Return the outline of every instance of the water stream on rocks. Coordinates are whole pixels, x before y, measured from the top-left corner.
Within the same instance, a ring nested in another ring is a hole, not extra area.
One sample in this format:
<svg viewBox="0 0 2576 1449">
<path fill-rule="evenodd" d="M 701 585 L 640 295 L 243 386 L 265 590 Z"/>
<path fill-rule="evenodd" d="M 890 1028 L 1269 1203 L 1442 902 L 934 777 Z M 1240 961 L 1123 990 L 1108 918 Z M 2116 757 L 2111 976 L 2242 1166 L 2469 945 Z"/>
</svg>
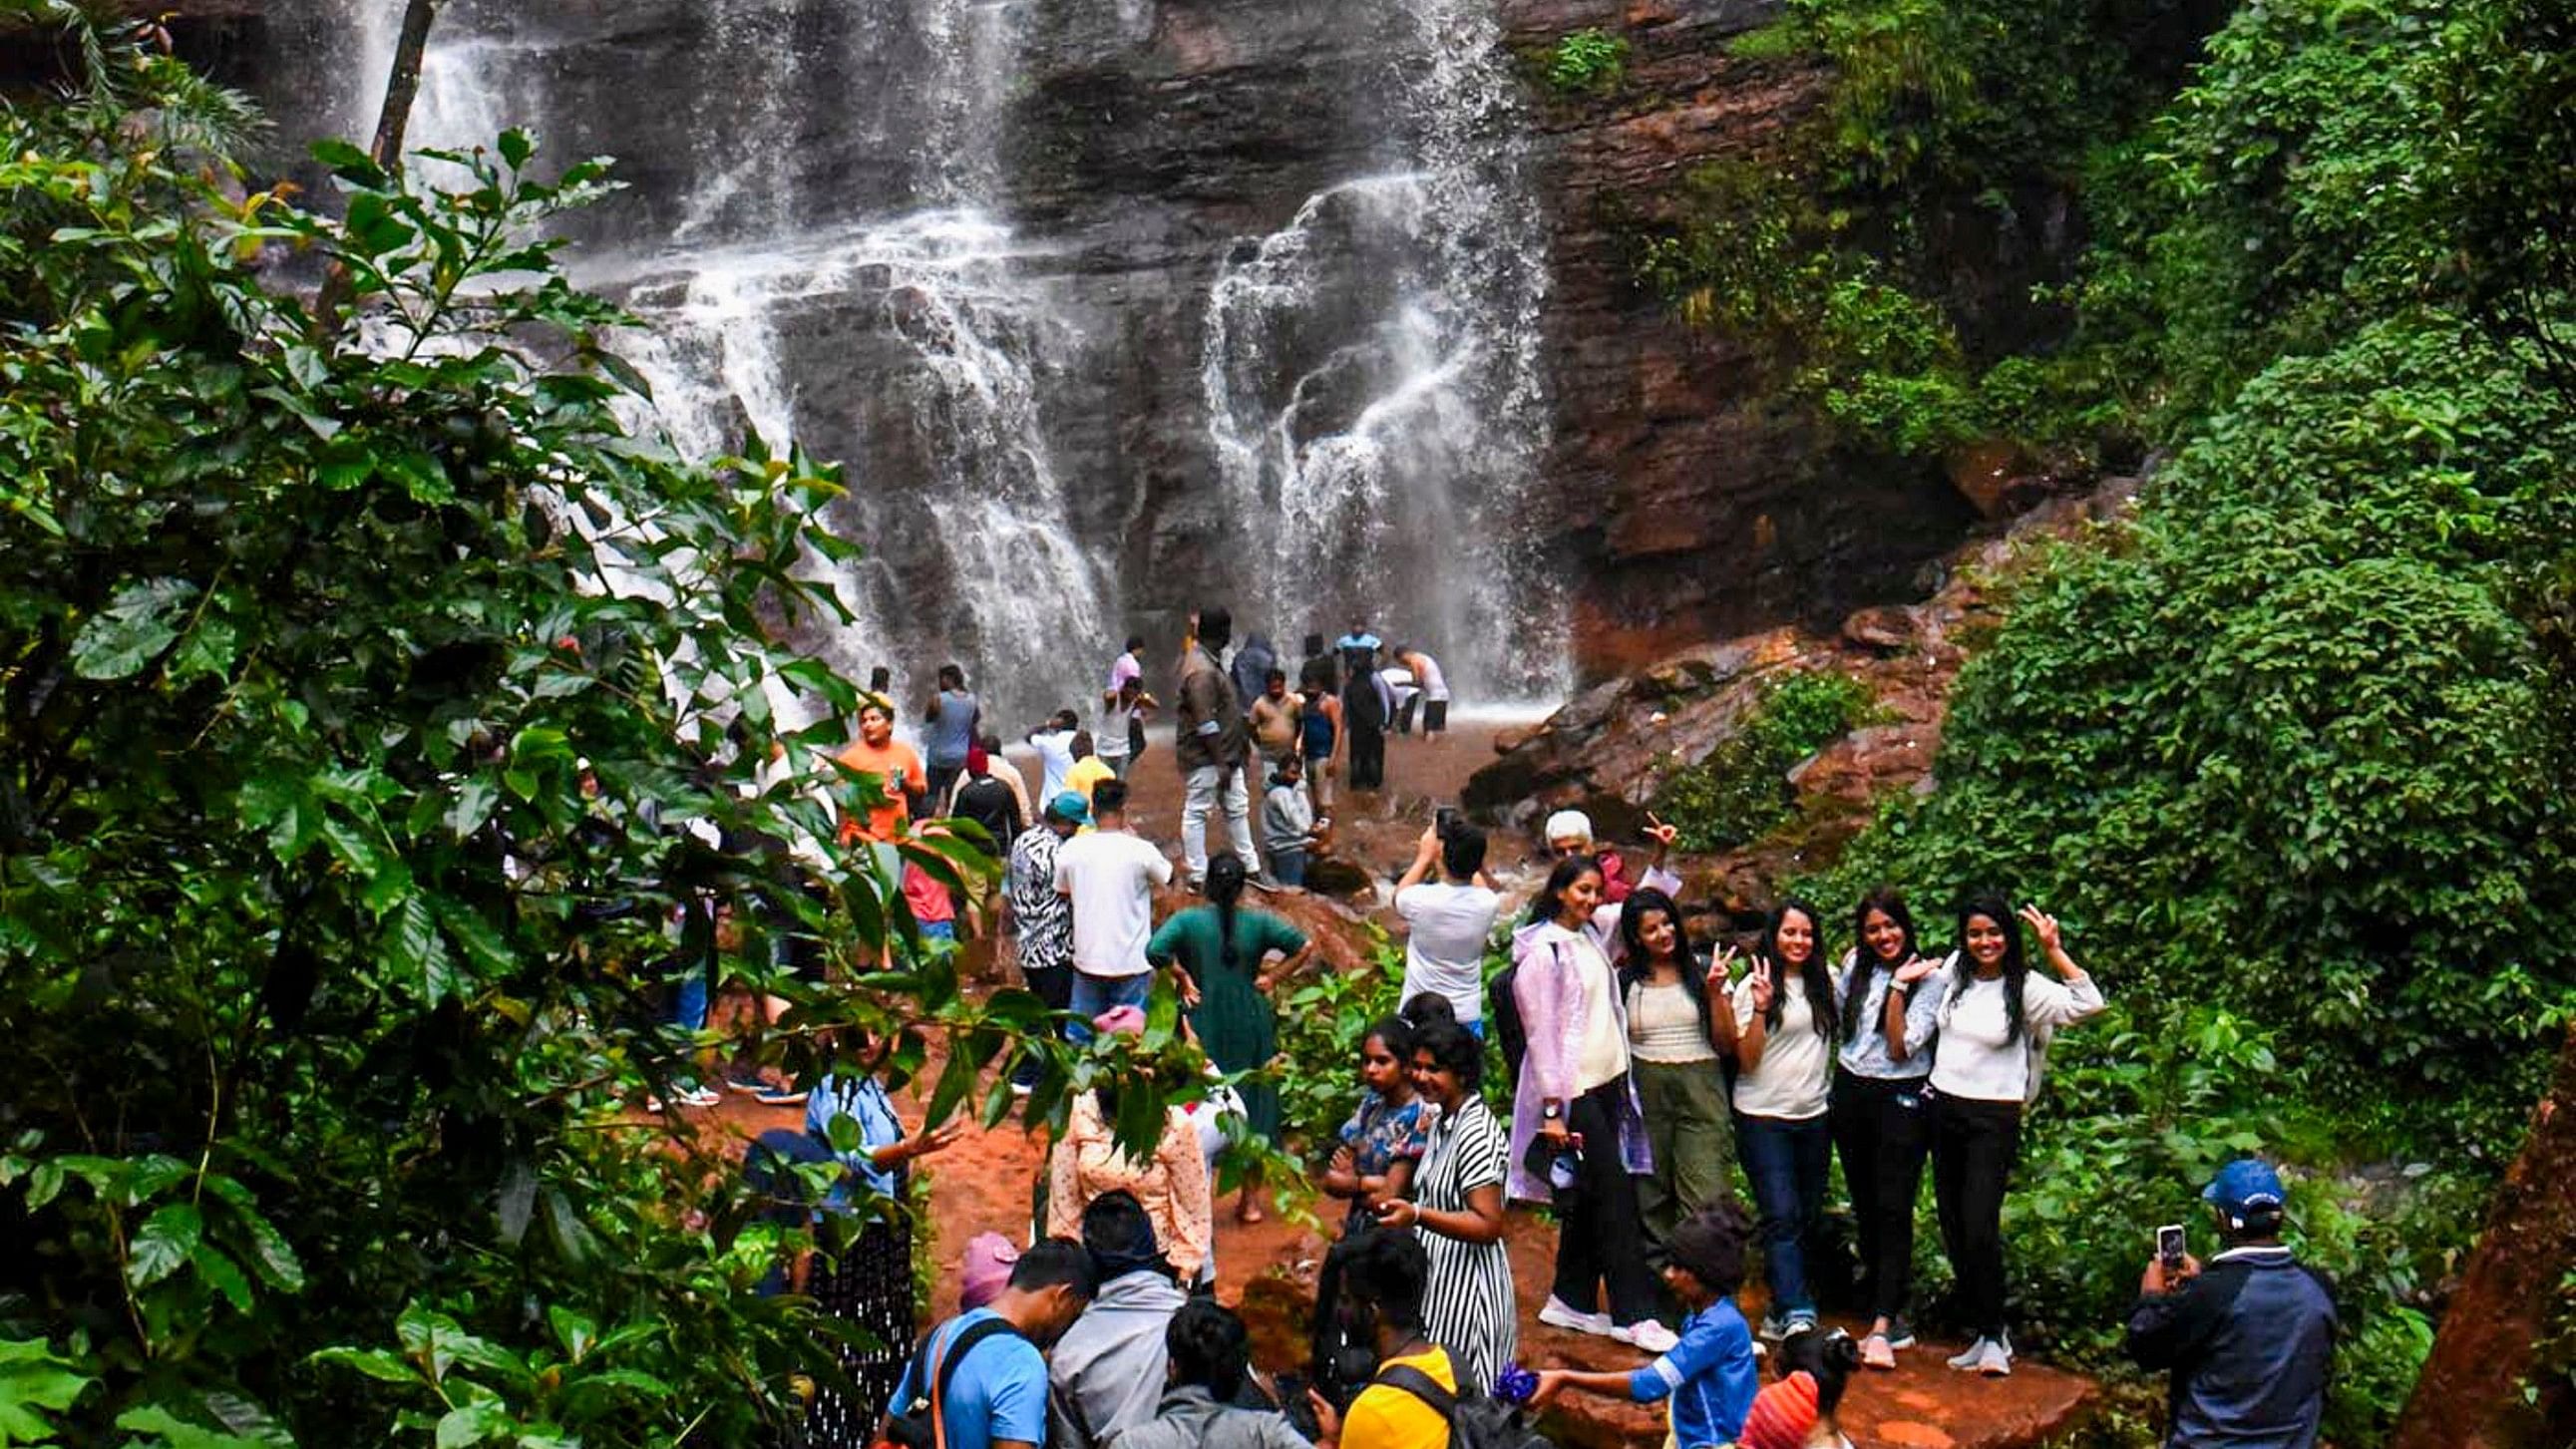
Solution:
<svg viewBox="0 0 2576 1449">
<path fill-rule="evenodd" d="M 852 494 L 828 522 L 869 549 L 833 579 L 860 623 L 814 644 L 855 672 L 886 662 L 912 691 L 946 658 L 963 661 L 1006 726 L 1083 697 L 1122 633 L 1142 622 L 1172 634 L 1180 610 L 1214 595 L 1292 652 L 1295 635 L 1365 621 L 1441 655 L 1463 702 L 1540 697 L 1563 684 L 1563 609 L 1518 522 L 1548 437 L 1540 345 L 1546 246 L 1493 0 L 1347 6 L 1354 43 L 1320 89 L 1350 114 L 1295 118 L 1335 138 L 1330 175 L 1252 174 L 1225 235 L 1166 197 L 1108 198 L 1084 220 L 1085 188 L 1057 174 L 1115 118 L 1049 104 L 1058 87 L 1167 71 L 1176 33 L 1236 22 L 1207 0 L 1117 0 L 1068 15 L 1037 0 L 624 0 L 613 6 L 450 0 L 434 33 L 411 137 L 415 147 L 470 147 L 514 123 L 538 133 L 554 162 L 609 153 L 632 190 L 573 226 L 578 279 L 622 298 L 648 325 L 623 348 L 655 388 L 654 426 L 697 456 L 729 451 L 748 429 L 847 461 Z M 303 15 L 319 74 L 363 79 L 281 109 L 289 134 L 367 133 L 402 6 L 394 0 L 276 0 Z"/>
</svg>

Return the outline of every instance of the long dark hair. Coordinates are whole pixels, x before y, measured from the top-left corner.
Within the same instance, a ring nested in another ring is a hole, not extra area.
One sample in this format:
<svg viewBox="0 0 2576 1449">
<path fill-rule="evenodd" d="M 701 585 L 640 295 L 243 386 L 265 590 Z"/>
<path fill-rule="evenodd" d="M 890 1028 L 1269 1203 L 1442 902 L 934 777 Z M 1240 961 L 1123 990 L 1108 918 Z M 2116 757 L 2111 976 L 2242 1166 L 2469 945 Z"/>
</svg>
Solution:
<svg viewBox="0 0 2576 1449">
<path fill-rule="evenodd" d="M 1708 1033 L 1710 1012 L 1706 991 L 1692 978 L 1698 960 L 1685 921 L 1676 903 L 1664 892 L 1648 886 L 1633 890 L 1624 903 L 1618 928 L 1625 949 L 1619 974 L 1619 986 L 1623 997 L 1646 977 L 1649 954 L 1641 939 L 1645 917 L 1660 911 L 1672 921 L 1675 934 L 1674 956 L 1681 969 L 1684 984 L 1698 1012 L 1704 1036 Z"/>
<path fill-rule="evenodd" d="M 1247 872 L 1239 856 L 1229 852 L 1210 861 L 1203 889 L 1205 897 L 1215 909 L 1220 942 L 1220 962 L 1229 970 L 1236 967 L 1237 950 L 1235 936 L 1238 902 L 1246 882 Z"/>
<path fill-rule="evenodd" d="M 2007 1020 L 2007 1042 L 2020 1042 L 2025 1030 L 2025 984 L 2028 972 L 2019 920 L 2002 894 L 1984 893 L 1970 897 L 1959 909 L 1956 939 L 1959 959 L 1944 1006 L 1945 1015 L 1975 977 L 1975 964 L 1967 949 L 1968 923 L 1972 917 L 1983 916 L 1997 923 L 2006 940 L 2001 969 Z"/>
<path fill-rule="evenodd" d="M 1539 893 L 1533 898 L 1528 919 L 1533 924 L 1554 923 L 1562 913 L 1564 895 L 1581 875 L 1587 873 L 1602 874 L 1602 868 L 1598 860 L 1588 855 L 1572 855 L 1557 862 Z"/>
<path fill-rule="evenodd" d="M 1842 992 L 1846 1006 L 1853 1012 L 1850 1040 L 1857 1044 L 1868 1030 L 1885 1033 L 1885 1012 L 1868 1012 L 1862 1008 L 1873 973 L 1882 970 L 1890 972 L 1919 953 L 1917 930 L 1902 893 L 1884 885 L 1865 894 L 1855 908 L 1853 919 L 1855 965 Z M 1867 943 L 1866 922 L 1872 912 L 1884 913 L 1899 929 L 1903 938 L 1900 952 L 1894 963 L 1880 959 Z"/>
<path fill-rule="evenodd" d="M 1778 950 L 1778 934 L 1787 914 L 1794 912 L 1805 916 L 1816 938 L 1808 959 L 1800 971 L 1804 992 L 1811 1010 L 1813 1028 L 1822 1039 L 1832 1041 L 1837 1034 L 1830 970 L 1825 966 L 1826 948 L 1821 916 L 1814 906 L 1800 898 L 1791 898 L 1780 903 L 1767 922 L 1759 944 L 1760 955 L 1771 964 L 1774 983 L 1773 1001 L 1765 1015 L 1766 1028 L 1778 1030 L 1785 1012 L 1785 995 L 1780 978 L 1784 965 Z"/>
</svg>

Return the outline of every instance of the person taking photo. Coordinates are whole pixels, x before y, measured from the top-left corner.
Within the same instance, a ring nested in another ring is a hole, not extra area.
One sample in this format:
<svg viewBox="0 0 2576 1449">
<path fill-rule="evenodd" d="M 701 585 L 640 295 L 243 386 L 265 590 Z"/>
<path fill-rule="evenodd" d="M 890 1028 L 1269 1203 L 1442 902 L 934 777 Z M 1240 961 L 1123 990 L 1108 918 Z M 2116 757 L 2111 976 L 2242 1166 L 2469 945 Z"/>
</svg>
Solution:
<svg viewBox="0 0 2576 1449">
<path fill-rule="evenodd" d="M 2258 1158 L 2230 1162 L 2201 1194 L 2215 1214 L 2224 1250 L 2205 1266 L 2185 1253 L 2171 1266 L 2161 1254 L 2149 1262 L 2127 1328 L 2126 1351 L 2141 1367 L 2170 1372 L 2168 1449 L 2311 1449 L 2318 1439 L 2327 1382 L 2339 1327 L 2331 1288 L 2281 1241 L 2286 1197 L 2276 1170 Z"/>
</svg>

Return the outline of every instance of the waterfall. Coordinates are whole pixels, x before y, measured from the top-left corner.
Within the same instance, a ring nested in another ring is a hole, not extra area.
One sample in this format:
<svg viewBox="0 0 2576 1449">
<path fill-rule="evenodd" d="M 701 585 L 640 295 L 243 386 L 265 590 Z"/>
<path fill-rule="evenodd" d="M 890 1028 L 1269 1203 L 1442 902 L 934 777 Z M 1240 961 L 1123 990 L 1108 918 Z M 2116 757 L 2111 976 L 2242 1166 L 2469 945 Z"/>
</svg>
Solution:
<svg viewBox="0 0 2576 1449">
<path fill-rule="evenodd" d="M 747 429 L 845 463 L 851 492 L 825 522 L 866 549 L 851 565 L 816 562 L 858 622 L 807 643 L 854 673 L 888 663 L 909 695 L 948 659 L 963 663 L 1005 731 L 1086 697 L 1121 636 L 1143 617 L 1169 622 L 1208 591 L 1237 600 L 1237 618 L 1282 638 L 1367 621 L 1440 654 L 1465 701 L 1542 694 L 1562 682 L 1562 602 L 1521 556 L 1525 504 L 1547 441 L 1540 335 L 1546 249 L 1494 0 L 1349 1 L 1350 55 L 1315 59 L 1344 113 L 1283 116 L 1296 138 L 1338 158 L 1320 186 L 1199 203 L 1140 187 L 1095 198 L 1076 170 L 1125 95 L 1184 146 L 1191 122 L 1156 117 L 1172 68 L 1269 41 L 1266 12 L 1206 0 L 650 0 L 555 5 L 449 0 L 433 33 L 410 135 L 415 148 L 468 148 L 515 124 L 537 133 L 554 163 L 606 153 L 632 189 L 566 225 L 578 280 L 623 301 L 644 325 L 619 343 L 655 393 L 633 424 L 698 457 L 734 451 Z M 367 78 L 305 109 L 300 133 L 368 130 L 402 6 L 394 0 L 268 0 L 306 15 L 321 73 Z M 1069 74 L 1108 96 L 1094 109 L 1048 91 Z"/>
<path fill-rule="evenodd" d="M 1269 617 L 1369 624 L 1390 642 L 1418 640 L 1437 652 L 1465 698 L 1534 698 L 1563 692 L 1563 595 L 1512 542 L 1547 439 L 1539 340 L 1546 285 L 1544 240 L 1529 204 L 1526 150 L 1490 0 L 1417 0 L 1394 9 L 1403 22 L 1394 64 L 1410 126 L 1402 171 L 1347 180 L 1308 197 L 1283 229 L 1235 249 L 1210 292 L 1200 373 L 1219 478 L 1248 530 L 1244 546 L 1260 580 L 1255 592 Z"/>
</svg>

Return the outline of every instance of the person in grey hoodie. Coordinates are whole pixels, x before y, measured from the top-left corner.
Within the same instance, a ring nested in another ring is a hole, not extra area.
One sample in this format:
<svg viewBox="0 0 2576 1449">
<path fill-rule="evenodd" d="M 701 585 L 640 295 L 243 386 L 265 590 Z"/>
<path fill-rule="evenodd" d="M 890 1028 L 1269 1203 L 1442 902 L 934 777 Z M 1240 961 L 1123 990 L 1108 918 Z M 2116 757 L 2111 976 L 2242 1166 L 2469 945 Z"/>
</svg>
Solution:
<svg viewBox="0 0 2576 1449">
<path fill-rule="evenodd" d="M 1156 1408 L 1154 1420 L 1121 1435 L 1114 1449 L 1309 1449 L 1309 1443 L 1279 1411 L 1239 1406 L 1248 1366 L 1248 1332 L 1239 1317 L 1210 1300 L 1193 1300 L 1172 1317 L 1166 1336 L 1170 1383 Z"/>
<path fill-rule="evenodd" d="M 1098 1293 L 1049 1354 L 1051 1442 L 1053 1449 L 1094 1449 L 1152 1420 L 1166 1381 L 1166 1329 L 1187 1298 L 1157 1243 L 1149 1216 L 1136 1198 L 1124 1190 L 1111 1190 L 1094 1199 L 1083 1210 L 1080 1233 L 1101 1281 Z"/>
</svg>

